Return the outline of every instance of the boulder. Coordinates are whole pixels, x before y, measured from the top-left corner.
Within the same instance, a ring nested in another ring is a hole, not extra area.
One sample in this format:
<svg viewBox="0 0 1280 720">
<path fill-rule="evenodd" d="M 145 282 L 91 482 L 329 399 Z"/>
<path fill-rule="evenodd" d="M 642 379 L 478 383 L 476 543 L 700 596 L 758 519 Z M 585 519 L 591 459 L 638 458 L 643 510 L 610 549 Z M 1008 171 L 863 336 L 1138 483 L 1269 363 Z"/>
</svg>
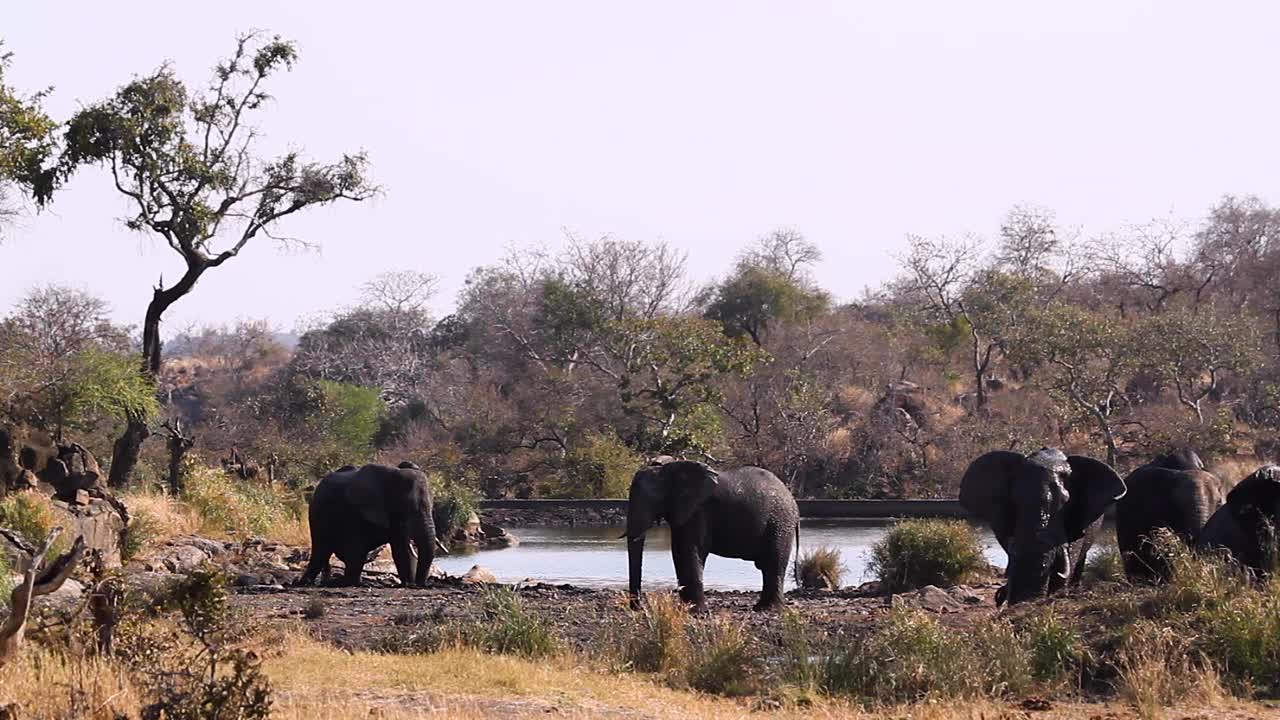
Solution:
<svg viewBox="0 0 1280 720">
<path fill-rule="evenodd" d="M 462 584 L 493 584 L 498 582 L 496 576 L 489 570 L 479 565 L 474 565 L 471 569 L 461 577 Z"/>
<path fill-rule="evenodd" d="M 51 504 L 59 524 L 63 526 L 67 537 L 84 536 L 88 551 L 98 550 L 102 553 L 104 563 L 109 567 L 119 567 L 122 561 L 121 551 L 126 527 L 125 519 L 115 505 L 108 499 L 91 497 L 83 504 L 54 500 Z"/>
<path fill-rule="evenodd" d="M 963 609 L 963 603 L 955 599 L 946 591 L 933 585 L 927 585 L 913 592 L 900 594 L 892 596 L 890 603 L 895 606 L 902 605 L 919 608 L 938 613 L 957 612 Z"/>
</svg>

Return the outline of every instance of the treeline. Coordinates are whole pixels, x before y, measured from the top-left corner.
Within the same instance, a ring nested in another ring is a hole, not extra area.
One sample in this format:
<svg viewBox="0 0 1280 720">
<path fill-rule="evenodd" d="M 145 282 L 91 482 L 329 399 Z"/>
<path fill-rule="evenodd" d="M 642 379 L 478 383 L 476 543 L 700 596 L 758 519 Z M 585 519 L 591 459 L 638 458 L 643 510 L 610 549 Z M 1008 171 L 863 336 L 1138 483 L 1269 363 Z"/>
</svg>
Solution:
<svg viewBox="0 0 1280 720">
<path fill-rule="evenodd" d="M 1280 284 L 1280 211 L 1255 198 L 1227 198 L 1195 224 L 1156 223 L 1091 237 L 1059 225 L 1050 211 L 1016 207 L 990 237 L 909 237 L 903 245 L 898 276 L 853 303 L 838 303 L 812 279 L 819 249 L 796 232 L 778 231 L 745 248 L 722 278 L 702 288 L 691 282 L 683 253 L 665 244 L 613 239 L 571 240 L 559 255 L 519 250 L 470 274 L 451 315 L 437 319 L 427 312 L 435 278 L 413 269 L 385 273 L 363 286 L 363 302 L 306 331 L 291 351 L 262 322 L 203 329 L 171 340 L 153 394 L 136 372 L 137 339 L 109 322 L 101 301 L 61 287 L 36 290 L 10 312 L 0 329 L 0 391 L 8 423 L 76 437 L 105 456 L 124 418 L 143 416 L 158 434 L 188 438 L 206 462 L 225 457 L 290 483 L 305 484 L 333 466 L 373 459 L 413 459 L 449 481 L 492 496 L 620 496 L 643 458 L 659 454 L 705 457 L 722 464 L 758 464 L 777 472 L 799 495 L 841 497 L 952 496 L 965 463 L 984 450 L 1055 445 L 1129 465 L 1171 445 L 1190 445 L 1209 458 L 1272 457 L 1280 412 Z M 138 478 L 162 482 L 177 442 L 145 442 Z"/>
</svg>

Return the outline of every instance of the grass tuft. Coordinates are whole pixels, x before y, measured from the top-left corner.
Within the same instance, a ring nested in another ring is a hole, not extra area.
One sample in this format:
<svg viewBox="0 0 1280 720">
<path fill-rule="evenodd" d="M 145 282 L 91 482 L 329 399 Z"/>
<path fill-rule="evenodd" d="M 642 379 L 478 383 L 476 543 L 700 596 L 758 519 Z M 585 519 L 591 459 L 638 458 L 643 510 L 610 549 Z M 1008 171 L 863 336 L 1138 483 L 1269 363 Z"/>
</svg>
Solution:
<svg viewBox="0 0 1280 720">
<path fill-rule="evenodd" d="M 962 521 L 933 519 L 901 520 L 873 545 L 869 566 L 887 592 L 900 592 L 929 585 L 948 586 L 959 584 L 980 576 L 988 568 L 976 534 L 970 525 Z"/>
<path fill-rule="evenodd" d="M 803 554 L 795 569 L 795 580 L 800 587 L 808 589 L 838 589 L 841 585 L 844 574 L 848 572 L 838 549 L 822 546 Z"/>
</svg>

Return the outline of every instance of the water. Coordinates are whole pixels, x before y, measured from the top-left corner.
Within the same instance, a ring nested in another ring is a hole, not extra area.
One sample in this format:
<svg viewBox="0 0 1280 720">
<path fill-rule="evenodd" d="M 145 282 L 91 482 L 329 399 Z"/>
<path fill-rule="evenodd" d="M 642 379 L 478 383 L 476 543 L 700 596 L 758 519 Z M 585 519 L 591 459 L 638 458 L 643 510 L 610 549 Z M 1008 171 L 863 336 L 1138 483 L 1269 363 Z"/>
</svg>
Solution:
<svg viewBox="0 0 1280 720">
<path fill-rule="evenodd" d="M 627 558 L 625 541 L 618 538 L 622 531 L 620 527 L 513 528 L 512 533 L 521 541 L 517 547 L 437 557 L 436 564 L 451 575 L 463 574 L 475 563 L 488 568 L 503 582 L 514 583 L 528 578 L 552 584 L 567 583 L 580 586 L 625 588 L 627 583 Z M 853 585 L 872 579 L 866 569 L 871 545 L 881 537 L 893 521 L 876 519 L 848 519 L 844 520 L 808 520 L 801 522 L 801 551 L 823 545 L 838 548 L 848 569 L 842 584 Z M 760 590 L 761 575 L 751 562 L 710 555 L 707 560 L 703 582 L 708 589 L 735 590 Z M 672 587 L 676 582 L 670 551 L 669 528 L 662 526 L 650 529 L 646 540 L 644 564 L 644 587 L 649 588 Z M 976 526 L 978 536 L 989 561 L 1002 567 L 1006 561 L 1004 553 L 987 528 Z"/>
</svg>

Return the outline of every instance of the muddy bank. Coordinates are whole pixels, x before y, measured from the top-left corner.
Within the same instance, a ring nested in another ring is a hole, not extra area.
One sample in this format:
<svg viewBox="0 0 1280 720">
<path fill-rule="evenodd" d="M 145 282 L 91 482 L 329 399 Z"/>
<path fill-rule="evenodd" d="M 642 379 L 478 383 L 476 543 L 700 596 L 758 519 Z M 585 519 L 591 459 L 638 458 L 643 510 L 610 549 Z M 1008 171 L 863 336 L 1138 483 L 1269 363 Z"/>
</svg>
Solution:
<svg viewBox="0 0 1280 720">
<path fill-rule="evenodd" d="M 242 589 L 233 596 L 233 606 L 262 621 L 301 621 L 314 637 L 347 649 L 380 649 L 404 640 L 407 635 L 434 625 L 456 626 L 469 622 L 486 622 L 483 604 L 486 586 L 460 584 L 455 580 L 435 581 L 427 588 L 401 588 L 389 577 L 373 573 L 368 581 L 388 587 L 326 588 L 263 587 Z M 793 591 L 787 595 L 787 607 L 800 613 L 806 622 L 827 632 L 859 632 L 875 624 L 893 605 L 908 604 L 935 612 L 949 624 L 964 625 L 995 612 L 993 596 L 997 585 L 991 584 L 907 593 L 890 597 L 874 594 L 868 589 L 847 589 L 833 592 Z M 513 586 L 526 609 L 550 625 L 555 635 L 577 650 L 588 651 L 609 640 L 608 634 L 622 625 L 630 615 L 624 592 L 560 585 L 531 584 Z M 753 612 L 751 608 L 758 598 L 756 592 L 710 591 L 706 594 L 709 615 L 726 615 L 769 636 L 780 626 L 777 614 Z"/>
</svg>

